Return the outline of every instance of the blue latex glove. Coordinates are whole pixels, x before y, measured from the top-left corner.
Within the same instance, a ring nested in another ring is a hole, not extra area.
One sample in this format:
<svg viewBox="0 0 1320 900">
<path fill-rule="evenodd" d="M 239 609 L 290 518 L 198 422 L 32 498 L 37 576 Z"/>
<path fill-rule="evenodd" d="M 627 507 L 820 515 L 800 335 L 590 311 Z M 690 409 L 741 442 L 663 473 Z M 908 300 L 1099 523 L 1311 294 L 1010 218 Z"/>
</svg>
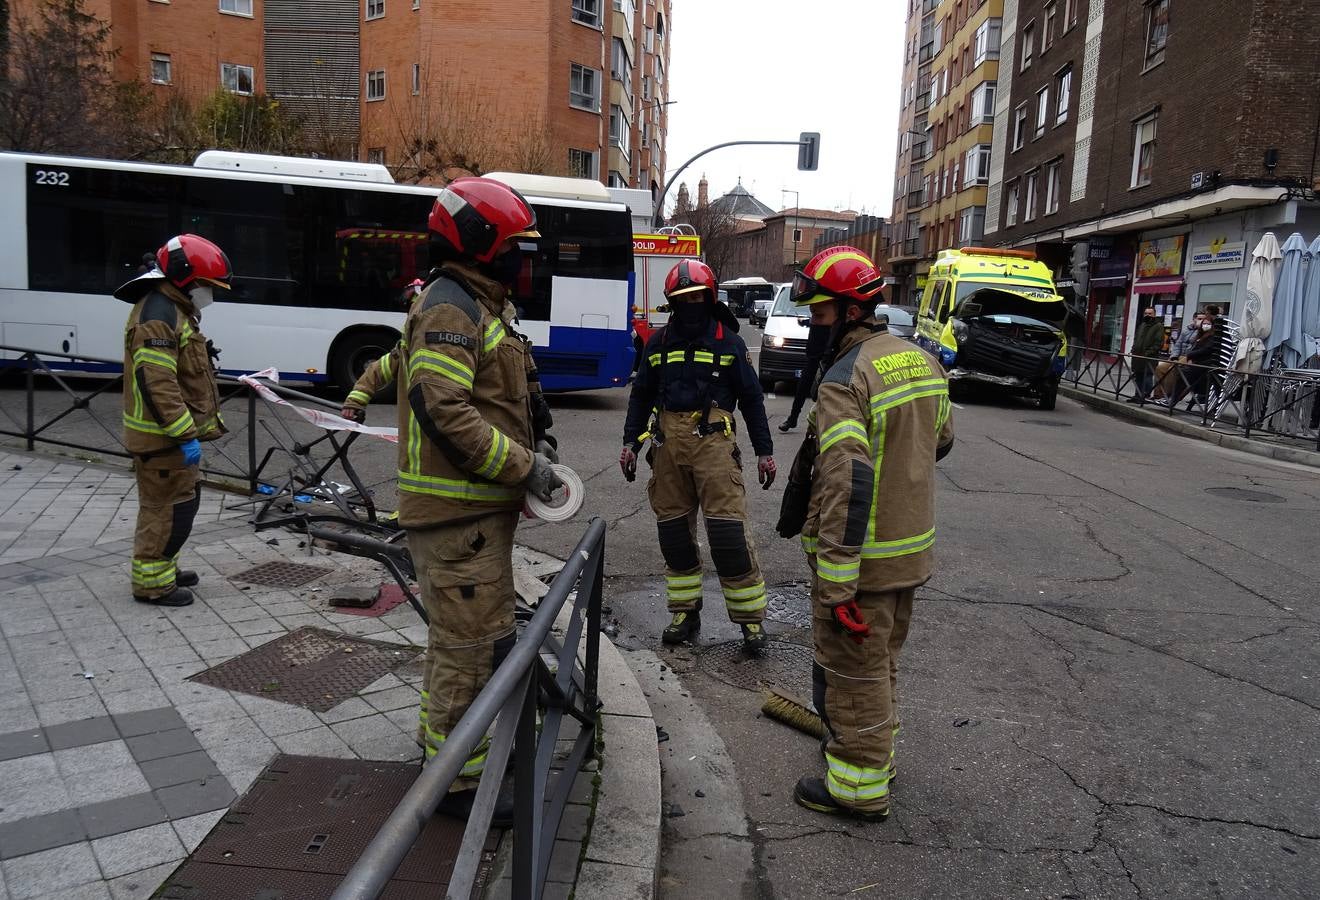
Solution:
<svg viewBox="0 0 1320 900">
<path fill-rule="evenodd" d="M 192 439 L 180 445 L 180 450 L 182 451 L 186 465 L 192 466 L 199 465 L 202 456 L 202 452 L 200 442 L 196 439 Z"/>
</svg>

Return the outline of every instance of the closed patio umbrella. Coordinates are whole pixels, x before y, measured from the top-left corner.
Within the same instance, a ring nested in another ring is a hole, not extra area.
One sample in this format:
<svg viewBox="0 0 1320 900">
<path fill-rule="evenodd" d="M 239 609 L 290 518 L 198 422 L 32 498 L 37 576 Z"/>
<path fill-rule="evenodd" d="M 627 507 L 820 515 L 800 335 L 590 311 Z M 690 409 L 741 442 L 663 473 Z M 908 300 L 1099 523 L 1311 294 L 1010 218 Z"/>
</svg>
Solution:
<svg viewBox="0 0 1320 900">
<path fill-rule="evenodd" d="M 1247 298 L 1234 365 L 1244 372 L 1258 372 L 1262 370 L 1265 357 L 1265 342 L 1271 331 L 1271 313 L 1276 284 L 1282 257 L 1277 239 L 1272 232 L 1267 232 L 1254 248 L 1247 283 Z"/>
<path fill-rule="evenodd" d="M 1304 259 L 1308 246 L 1300 234 L 1294 233 L 1283 246 L 1283 263 L 1275 288 L 1272 316 L 1273 326 L 1265 346 L 1266 359 L 1270 358 L 1277 348 L 1279 352 L 1283 368 L 1298 368 L 1310 354 L 1305 337 L 1300 330 L 1300 312 L 1297 308 L 1301 305 L 1304 273 Z"/>
<path fill-rule="evenodd" d="M 1307 253 L 1310 261 L 1303 284 L 1302 301 L 1300 308 L 1300 324 L 1302 332 L 1313 341 L 1311 347 L 1312 352 L 1320 351 L 1320 235 L 1309 246 Z"/>
</svg>

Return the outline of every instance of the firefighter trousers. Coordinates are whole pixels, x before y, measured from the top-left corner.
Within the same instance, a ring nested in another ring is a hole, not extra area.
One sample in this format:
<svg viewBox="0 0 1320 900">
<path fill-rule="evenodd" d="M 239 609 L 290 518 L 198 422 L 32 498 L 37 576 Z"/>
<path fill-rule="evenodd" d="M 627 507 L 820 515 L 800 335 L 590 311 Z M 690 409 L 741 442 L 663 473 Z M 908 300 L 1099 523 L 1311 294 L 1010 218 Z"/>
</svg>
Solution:
<svg viewBox="0 0 1320 900">
<path fill-rule="evenodd" d="M 665 441 L 650 456 L 653 471 L 647 487 L 649 501 L 657 518 L 659 544 L 666 566 L 667 604 L 671 613 L 697 609 L 702 596 L 702 565 L 693 532 L 698 508 L 704 516 L 712 561 L 719 577 L 729 618 L 733 623 L 758 623 L 763 620 L 766 604 L 765 586 L 753 545 L 747 533 L 745 489 L 731 419 L 728 430 L 702 436 L 692 434 L 696 422 L 691 413 L 663 412 L 660 417 Z M 711 422 L 719 422 L 720 410 L 712 411 Z"/>
<path fill-rule="evenodd" d="M 132 591 L 135 597 L 153 599 L 169 595 L 176 587 L 178 554 L 191 532 L 200 502 L 198 468 L 185 464 L 181 452 L 177 450 L 146 459 L 136 458 L 134 464 L 139 503 L 131 568 Z"/>
<path fill-rule="evenodd" d="M 512 565 L 513 538 L 519 512 L 503 511 L 457 524 L 408 530 L 408 543 L 429 621 L 428 645 L 424 661 L 418 736 L 428 759 L 433 757 L 513 646 L 515 595 Z M 471 752 L 450 791 L 460 791 L 476 787 L 485 763 L 489 742 L 484 739 Z"/>
<path fill-rule="evenodd" d="M 883 811 L 889 807 L 889 785 L 894 773 L 894 740 L 898 732 L 897 675 L 899 654 L 909 631 L 915 588 L 894 591 L 859 591 L 855 599 L 871 632 L 860 644 L 844 633 L 829 608 L 813 601 L 813 638 L 815 657 L 813 668 L 814 704 L 828 727 L 828 739 L 824 747 L 827 766 L 826 784 L 831 795 L 840 805 L 866 811 Z"/>
</svg>

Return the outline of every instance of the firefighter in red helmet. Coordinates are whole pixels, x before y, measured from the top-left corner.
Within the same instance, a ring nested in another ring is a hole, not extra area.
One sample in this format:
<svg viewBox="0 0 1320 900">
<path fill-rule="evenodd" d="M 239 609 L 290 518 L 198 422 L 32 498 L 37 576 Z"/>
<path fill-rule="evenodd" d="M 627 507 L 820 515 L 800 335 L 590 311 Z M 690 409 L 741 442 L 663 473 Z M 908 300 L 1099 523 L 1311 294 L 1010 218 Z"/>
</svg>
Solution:
<svg viewBox="0 0 1320 900">
<path fill-rule="evenodd" d="M 937 361 L 910 343 L 892 335 L 874 315 L 884 279 L 869 257 L 853 247 L 837 246 L 820 251 L 796 276 L 790 294 L 795 304 L 810 311 L 813 326 L 828 328 L 830 335 L 805 443 L 790 471 L 778 532 L 787 537 L 800 533 L 812 573 L 814 705 L 826 723 L 825 777 L 802 777 L 793 795 L 800 805 L 825 813 L 879 820 L 889 816 L 894 740 L 898 732 L 896 681 L 898 656 L 908 631 L 916 588 L 930 578 L 933 566 L 935 463 L 952 448 L 953 432 L 946 377 Z M 789 519 L 790 500 L 805 486 L 808 499 L 801 519 Z"/>
<path fill-rule="evenodd" d="M 209 344 L 200 330 L 201 311 L 212 302 L 214 288 L 227 289 L 232 272 L 227 256 L 211 241 L 190 233 L 173 237 L 155 253 L 154 265 L 116 290 L 115 297 L 134 305 L 125 328 L 123 419 L 125 448 L 131 453 L 138 487 L 139 505 L 131 569 L 132 591 L 136 601 L 175 608 L 193 603 L 191 588 L 200 580 L 195 572 L 177 569 L 177 557 L 190 532 L 201 500 L 198 479 L 202 443 L 225 434 Z"/>
<path fill-rule="evenodd" d="M 711 557 L 720 581 L 728 616 L 741 627 L 745 649 L 754 653 L 764 648 L 765 585 L 746 525 L 745 490 L 733 412 L 740 406 L 757 460 L 758 478 L 765 489 L 774 481 L 776 468 L 761 386 L 734 316 L 717 298 L 717 280 L 710 267 L 698 260 L 683 260 L 669 274 L 664 285 L 671 318 L 646 343 L 631 393 L 620 462 L 625 478 L 634 480 L 638 453 L 647 437 L 653 445 L 647 456 L 653 472 L 646 489 L 658 522 L 658 539 L 666 569 L 667 603 L 672 619 L 661 635 L 664 643 L 674 644 L 693 639 L 699 631 L 703 592 L 701 560 L 692 531 L 699 508 L 704 517 Z"/>
<path fill-rule="evenodd" d="M 489 178 L 461 178 L 440 191 L 429 220 L 432 269 L 405 322 L 397 371 L 399 524 L 404 527 L 430 621 L 418 735 L 428 759 L 435 754 L 514 643 L 513 535 L 528 492 L 547 500 L 561 483 L 551 466 L 556 457 L 549 412 L 536 381 L 528 341 L 515 330 L 515 312 L 508 295 L 522 268 L 520 243 L 539 238 L 533 209 L 514 189 Z M 470 810 L 486 755 L 485 741 L 472 752 L 440 809 L 464 817 Z M 508 823 L 512 812 L 512 798 L 503 798 L 496 808 L 496 823 Z"/>
</svg>

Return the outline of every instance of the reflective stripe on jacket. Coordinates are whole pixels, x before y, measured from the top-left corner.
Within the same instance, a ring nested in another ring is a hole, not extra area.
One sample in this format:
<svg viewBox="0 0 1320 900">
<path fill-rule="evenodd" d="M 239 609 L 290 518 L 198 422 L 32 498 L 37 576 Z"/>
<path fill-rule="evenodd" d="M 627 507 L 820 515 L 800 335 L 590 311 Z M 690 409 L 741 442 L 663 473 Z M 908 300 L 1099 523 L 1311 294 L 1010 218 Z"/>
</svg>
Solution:
<svg viewBox="0 0 1320 900">
<path fill-rule="evenodd" d="M 953 428 L 946 379 L 938 362 L 916 346 L 882 331 L 858 327 L 845 334 L 837 360 L 821 378 L 812 424 L 819 442 L 809 510 L 801 541 L 806 552 L 815 556 L 819 601 L 830 607 L 855 597 L 860 579 L 868 591 L 896 590 L 922 584 L 930 577 L 935 536 L 935 459 L 953 443 Z"/>
<path fill-rule="evenodd" d="M 521 508 L 525 492 L 522 484 L 531 468 L 534 443 L 528 343 L 512 329 L 513 308 L 504 301 L 505 288 L 468 268 L 447 262 L 440 277 L 430 283 L 410 311 L 405 326 L 397 372 L 399 428 L 398 480 L 400 525 L 417 528 L 482 516 L 494 511 Z"/>
<path fill-rule="evenodd" d="M 135 454 L 156 454 L 192 439 L 205 441 L 221 436 L 226 430 L 219 411 L 218 389 L 204 334 L 198 330 L 199 318 L 188 315 L 191 305 L 186 296 L 164 280 L 135 304 L 125 327 L 123 410 L 124 441 L 126 449 Z"/>
</svg>

